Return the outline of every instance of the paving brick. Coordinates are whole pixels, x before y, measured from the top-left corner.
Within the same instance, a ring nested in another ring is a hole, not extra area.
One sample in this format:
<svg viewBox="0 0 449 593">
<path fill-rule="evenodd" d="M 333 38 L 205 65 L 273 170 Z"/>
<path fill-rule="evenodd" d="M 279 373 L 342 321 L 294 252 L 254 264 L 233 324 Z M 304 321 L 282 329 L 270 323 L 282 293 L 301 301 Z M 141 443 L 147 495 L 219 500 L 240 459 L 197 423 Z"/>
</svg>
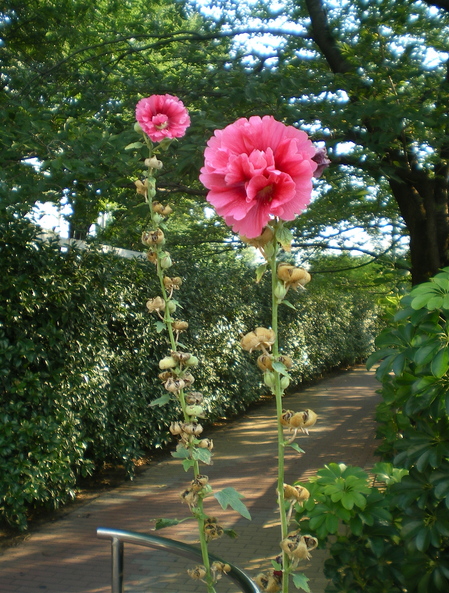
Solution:
<svg viewBox="0 0 449 593">
<path fill-rule="evenodd" d="M 0 557 L 0 593 L 110 593 L 110 543 L 96 538 L 96 527 L 110 527 L 141 532 L 151 531 L 155 517 L 182 518 L 189 511 L 180 504 L 179 494 L 191 481 L 175 459 L 168 458 L 154 463 L 139 477 L 103 495 L 34 533 L 19 546 L 6 550 Z M 215 499 L 206 499 L 206 509 L 209 514 L 219 517 L 222 524 L 237 531 L 240 536 L 235 540 L 224 538 L 211 544 L 211 552 L 237 565 L 253 576 L 270 565 L 270 559 L 278 554 L 280 537 L 276 504 L 276 459 L 277 443 L 274 401 L 268 401 L 246 413 L 231 423 L 208 432 L 214 441 L 214 464 L 205 470 L 215 491 L 231 485 L 246 496 L 245 502 L 252 516 L 252 523 L 231 510 L 223 511 Z M 338 374 L 294 395 L 286 396 L 284 406 L 295 411 L 312 408 L 319 414 L 319 421 L 308 437 L 302 435 L 297 442 L 307 452 L 300 456 L 292 449 L 286 455 L 286 481 L 306 480 L 325 464 L 332 461 L 358 465 L 369 469 L 374 463 L 375 433 L 374 409 L 380 397 L 375 393 L 378 386 L 373 375 L 360 366 L 350 371 Z M 183 559 L 128 545 L 125 554 L 125 592 L 130 593 L 168 592 L 204 593 L 204 587 L 185 576 L 185 569 L 191 565 Z M 316 550 L 305 569 L 312 593 L 324 593 L 326 582 L 322 571 L 326 550 Z M 191 543 L 197 540 L 193 522 L 189 521 L 159 532 L 164 536 Z M 238 589 L 225 578 L 217 585 L 217 593 L 234 593 Z"/>
</svg>

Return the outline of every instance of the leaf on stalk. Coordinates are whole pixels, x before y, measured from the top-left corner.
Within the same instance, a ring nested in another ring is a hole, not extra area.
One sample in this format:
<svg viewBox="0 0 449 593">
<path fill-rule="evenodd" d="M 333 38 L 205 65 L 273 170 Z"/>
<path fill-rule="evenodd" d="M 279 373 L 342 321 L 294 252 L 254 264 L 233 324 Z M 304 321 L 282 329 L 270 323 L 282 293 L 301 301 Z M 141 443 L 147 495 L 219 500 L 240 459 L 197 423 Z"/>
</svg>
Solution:
<svg viewBox="0 0 449 593">
<path fill-rule="evenodd" d="M 306 593 L 310 593 L 310 588 L 308 584 L 309 578 L 307 577 L 302 573 L 297 573 L 293 574 L 293 582 L 296 588 L 304 590 Z"/>
<path fill-rule="evenodd" d="M 297 309 L 293 304 L 286 300 L 282 300 L 280 304 L 283 304 L 293 309 L 293 310 L 297 310 Z"/>
<path fill-rule="evenodd" d="M 124 149 L 124 150 L 128 150 L 139 149 L 143 147 L 145 145 L 141 142 L 134 142 L 132 143 L 127 145 Z"/>
<path fill-rule="evenodd" d="M 290 447 L 292 448 L 299 453 L 305 453 L 303 449 L 300 448 L 298 444 L 293 442 L 294 443 L 286 443 L 285 445 L 286 447 Z"/>
<path fill-rule="evenodd" d="M 224 533 L 229 537 L 232 539 L 234 539 L 238 538 L 238 535 L 236 531 L 232 529 L 224 529 Z"/>
<path fill-rule="evenodd" d="M 167 393 L 156 399 L 151 402 L 150 402 L 149 406 L 152 407 L 158 406 L 161 407 L 167 404 L 170 400 L 170 395 L 171 394 Z"/>
<path fill-rule="evenodd" d="M 200 461 L 205 464 L 210 465 L 212 464 L 211 457 L 212 456 L 211 452 L 207 449 L 199 448 L 195 448 L 192 452 L 192 459 Z"/>
<path fill-rule="evenodd" d="M 261 280 L 267 269 L 267 264 L 262 264 L 258 266 L 256 270 L 256 283 L 259 283 Z"/>
<path fill-rule="evenodd" d="M 191 459 L 184 459 L 182 462 L 183 468 L 185 472 L 189 471 L 193 466 L 194 468 L 195 462 Z"/>
<path fill-rule="evenodd" d="M 181 445 L 177 445 L 176 451 L 171 452 L 172 457 L 180 459 L 189 459 L 190 457 L 190 451 Z"/>
<path fill-rule="evenodd" d="M 290 377 L 289 376 L 289 374 L 284 364 L 280 362 L 273 362 L 272 364 L 272 368 L 280 374 L 284 376 Z"/>
<path fill-rule="evenodd" d="M 156 329 L 157 333 L 160 333 L 166 329 L 166 325 L 165 323 L 161 321 L 157 321 L 155 325 L 156 325 Z"/>
<path fill-rule="evenodd" d="M 156 520 L 154 529 L 157 530 L 172 526 L 178 525 L 180 523 L 186 520 L 187 519 L 180 520 L 176 519 L 172 519 L 160 518 Z"/>
<path fill-rule="evenodd" d="M 220 491 L 215 493 L 214 496 L 217 500 L 221 506 L 223 510 L 226 510 L 229 505 L 230 507 L 241 515 L 251 521 L 251 516 L 246 506 L 242 503 L 240 499 L 245 497 L 239 493 L 232 487 L 227 487 Z"/>
</svg>

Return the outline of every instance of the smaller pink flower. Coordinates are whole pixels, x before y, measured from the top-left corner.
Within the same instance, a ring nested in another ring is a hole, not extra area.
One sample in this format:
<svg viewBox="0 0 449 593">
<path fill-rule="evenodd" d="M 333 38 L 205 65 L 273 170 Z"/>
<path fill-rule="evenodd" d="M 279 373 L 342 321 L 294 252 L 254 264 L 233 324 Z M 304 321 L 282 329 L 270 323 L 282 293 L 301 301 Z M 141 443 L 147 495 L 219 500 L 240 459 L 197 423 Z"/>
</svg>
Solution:
<svg viewBox="0 0 449 593">
<path fill-rule="evenodd" d="M 144 133 L 154 142 L 159 142 L 166 138 L 172 139 L 184 136 L 186 130 L 190 124 L 190 118 L 187 110 L 180 99 L 168 94 L 163 95 L 153 95 L 147 98 L 141 99 L 136 106 L 136 118 Z"/>
<path fill-rule="evenodd" d="M 311 159 L 316 162 L 318 166 L 314 173 L 314 178 L 319 178 L 322 174 L 325 169 L 329 166 L 331 162 L 327 155 L 327 151 L 325 147 L 317 148 L 316 153 Z"/>
</svg>

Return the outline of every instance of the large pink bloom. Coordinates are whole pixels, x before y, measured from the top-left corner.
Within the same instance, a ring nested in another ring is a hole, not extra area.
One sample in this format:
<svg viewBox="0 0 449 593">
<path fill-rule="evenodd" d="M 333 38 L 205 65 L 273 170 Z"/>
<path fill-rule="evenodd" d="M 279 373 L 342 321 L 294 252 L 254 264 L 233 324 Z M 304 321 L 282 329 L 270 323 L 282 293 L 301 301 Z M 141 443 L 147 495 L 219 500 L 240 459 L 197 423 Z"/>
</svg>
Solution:
<svg viewBox="0 0 449 593">
<path fill-rule="evenodd" d="M 208 141 L 205 153 L 205 164 L 201 171 L 200 180 L 209 191 L 207 199 L 233 230 L 249 238 L 258 237 L 272 216 L 284 220 L 293 220 L 297 214 L 301 213 L 310 201 L 312 189 L 312 178 L 318 165 L 313 159 L 316 153 L 316 148 L 304 132 L 276 121 L 272 116 L 253 116 L 249 120 L 242 118 L 222 130 L 216 130 L 213 137 Z"/>
<path fill-rule="evenodd" d="M 136 118 L 142 129 L 149 137 L 154 142 L 158 142 L 166 138 L 174 139 L 184 136 L 186 130 L 190 124 L 190 119 L 187 110 L 181 100 L 174 96 L 166 94 L 164 95 L 153 95 L 147 98 L 141 99 L 136 106 Z"/>
</svg>

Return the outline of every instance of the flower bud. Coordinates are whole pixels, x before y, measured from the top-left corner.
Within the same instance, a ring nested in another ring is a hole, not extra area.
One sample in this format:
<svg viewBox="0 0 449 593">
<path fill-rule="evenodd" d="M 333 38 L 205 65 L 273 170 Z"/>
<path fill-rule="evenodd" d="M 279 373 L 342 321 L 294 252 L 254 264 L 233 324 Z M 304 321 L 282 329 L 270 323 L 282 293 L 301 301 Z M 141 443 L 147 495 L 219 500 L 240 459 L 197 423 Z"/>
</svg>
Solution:
<svg viewBox="0 0 449 593">
<path fill-rule="evenodd" d="M 160 263 L 161 269 L 165 270 L 166 269 L 170 268 L 172 265 L 172 261 L 169 253 L 168 252 L 164 252 L 161 256 Z"/>
<path fill-rule="evenodd" d="M 288 291 L 288 288 L 283 284 L 278 282 L 275 287 L 274 294 L 276 298 L 278 301 L 282 301 L 285 297 Z"/>
<path fill-rule="evenodd" d="M 280 379 L 280 384 L 281 390 L 283 390 L 287 389 L 290 384 L 290 378 L 286 376 L 282 376 Z"/>
<path fill-rule="evenodd" d="M 139 123 L 137 121 L 134 125 L 134 131 L 138 133 L 143 133 L 143 131 Z"/>
<path fill-rule="evenodd" d="M 171 300 L 169 300 L 167 304 L 168 309 L 170 313 L 174 313 L 175 312 L 177 307 L 175 302 Z"/>
<path fill-rule="evenodd" d="M 275 373 L 270 371 L 266 371 L 264 374 L 264 382 L 266 386 L 270 388 L 274 388 L 275 387 L 276 377 Z"/>
<path fill-rule="evenodd" d="M 185 366 L 195 367 L 198 366 L 199 362 L 198 358 L 196 356 L 192 355 L 191 356 L 185 363 Z"/>
<path fill-rule="evenodd" d="M 171 356 L 166 356 L 168 357 L 165 357 L 159 361 L 159 367 L 161 370 L 165 370 L 170 368 L 174 368 L 178 365 L 177 364 L 176 360 Z"/>
<path fill-rule="evenodd" d="M 198 405 L 187 405 L 185 410 L 187 415 L 197 417 L 201 416 L 204 412 L 204 408 L 202 406 Z"/>
</svg>

